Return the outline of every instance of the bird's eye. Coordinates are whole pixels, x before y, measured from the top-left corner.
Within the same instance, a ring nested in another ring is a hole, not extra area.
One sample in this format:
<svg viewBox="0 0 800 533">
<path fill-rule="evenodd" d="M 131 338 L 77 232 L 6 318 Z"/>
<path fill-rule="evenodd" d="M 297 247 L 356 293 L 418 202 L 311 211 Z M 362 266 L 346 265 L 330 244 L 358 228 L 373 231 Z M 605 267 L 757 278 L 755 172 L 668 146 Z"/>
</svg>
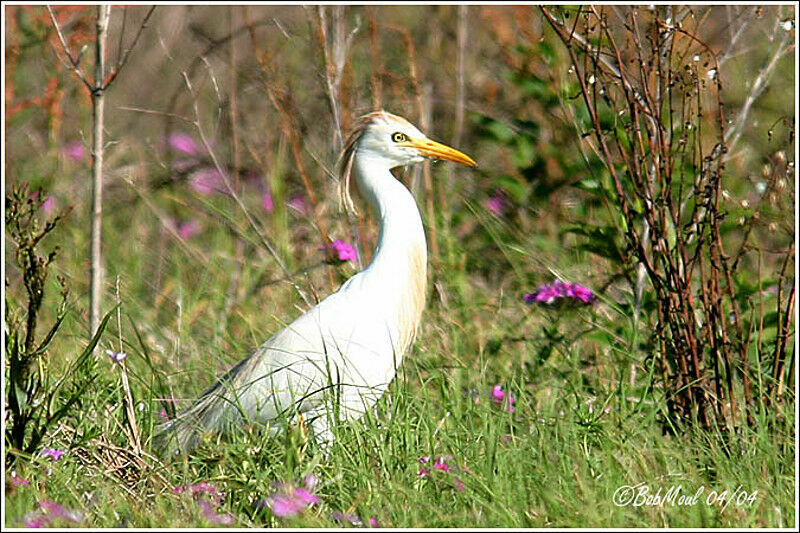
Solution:
<svg viewBox="0 0 800 533">
<path fill-rule="evenodd" d="M 407 135 L 401 132 L 397 132 L 393 134 L 392 135 L 392 140 L 397 143 L 409 141 Z"/>
</svg>

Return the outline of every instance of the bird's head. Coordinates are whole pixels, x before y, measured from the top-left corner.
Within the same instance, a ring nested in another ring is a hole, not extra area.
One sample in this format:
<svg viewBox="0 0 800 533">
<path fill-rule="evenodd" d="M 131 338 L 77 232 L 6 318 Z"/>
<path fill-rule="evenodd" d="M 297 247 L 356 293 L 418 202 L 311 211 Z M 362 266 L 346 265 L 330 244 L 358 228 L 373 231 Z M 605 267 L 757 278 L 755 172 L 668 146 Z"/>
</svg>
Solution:
<svg viewBox="0 0 800 533">
<path fill-rule="evenodd" d="M 350 194 L 350 179 L 353 163 L 356 157 L 368 158 L 385 165 L 388 169 L 420 162 L 427 158 L 450 161 L 474 167 L 478 165 L 473 159 L 458 150 L 427 138 L 421 131 L 405 119 L 384 111 L 378 111 L 360 117 L 356 122 L 348 139 L 342 155 L 340 171 L 340 184 L 342 201 L 349 212 L 356 212 Z"/>
</svg>

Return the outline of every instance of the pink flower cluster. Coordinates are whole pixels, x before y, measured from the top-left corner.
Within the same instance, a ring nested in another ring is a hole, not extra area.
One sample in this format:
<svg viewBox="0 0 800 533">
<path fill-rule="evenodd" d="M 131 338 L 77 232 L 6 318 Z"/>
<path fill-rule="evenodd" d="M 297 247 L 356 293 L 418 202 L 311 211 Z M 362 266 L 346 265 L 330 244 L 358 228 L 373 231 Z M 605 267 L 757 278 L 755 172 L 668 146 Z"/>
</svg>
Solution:
<svg viewBox="0 0 800 533">
<path fill-rule="evenodd" d="M 201 499 L 196 502 L 203 515 L 209 522 L 222 525 L 231 525 L 234 521 L 233 515 L 226 513 L 219 514 L 216 510 L 215 505 L 211 502 Z"/>
<path fill-rule="evenodd" d="M 220 504 L 226 495 L 208 483 L 204 481 L 196 484 L 184 485 L 174 487 L 172 492 L 175 494 L 188 493 L 193 496 L 206 495 L 215 503 Z"/>
<path fill-rule="evenodd" d="M 40 452 L 40 456 L 49 457 L 54 461 L 59 461 L 62 456 L 67 452 L 61 449 L 44 449 Z"/>
<path fill-rule="evenodd" d="M 452 461 L 452 457 L 437 457 L 425 456 L 418 459 L 419 463 L 423 465 L 419 468 L 417 476 L 424 479 L 429 477 L 435 472 L 439 472 L 452 474 L 458 470 L 469 473 L 469 469 L 463 466 L 459 466 L 455 467 L 447 461 Z M 464 485 L 460 478 L 456 477 L 452 477 L 453 483 L 457 491 L 465 491 Z"/>
<path fill-rule="evenodd" d="M 512 414 L 515 410 L 513 404 L 515 403 L 515 399 L 510 392 L 503 391 L 501 385 L 497 384 L 492 388 L 491 398 L 493 403 L 499 406 L 505 406 L 506 411 Z"/>
<path fill-rule="evenodd" d="M 272 196 L 270 192 L 264 192 L 261 197 L 261 204 L 263 209 L 268 213 L 272 213 L 274 210 L 274 201 Z"/>
<path fill-rule="evenodd" d="M 326 249 L 330 252 L 333 259 L 331 262 L 344 262 L 357 260 L 357 253 L 354 247 L 348 243 L 339 239 L 337 239 L 328 245 L 320 248 L 322 249 Z"/>
<path fill-rule="evenodd" d="M 577 283 L 565 282 L 557 280 L 550 284 L 545 284 L 538 288 L 535 292 L 524 295 L 524 301 L 529 304 L 535 303 L 540 305 L 551 306 L 566 302 L 570 302 L 576 304 L 590 304 L 595 302 L 596 298 L 595 294 L 588 288 Z"/>
<path fill-rule="evenodd" d="M 181 222 L 175 219 L 167 219 L 166 224 L 169 228 L 175 231 L 182 239 L 187 240 L 202 232 L 202 228 L 200 224 L 196 219 L 192 219 L 186 222 Z"/>
<path fill-rule="evenodd" d="M 61 505 L 53 501 L 45 499 L 38 503 L 39 510 L 29 514 L 23 519 L 23 526 L 27 528 L 37 528 L 50 527 L 52 523 L 58 519 L 63 519 L 71 522 L 78 523 L 83 522 L 83 516 L 79 513 L 67 510 Z"/>
<path fill-rule="evenodd" d="M 62 154 L 67 158 L 73 161 L 77 162 L 83 160 L 86 154 L 86 151 L 82 142 L 80 141 L 74 140 L 65 144 L 61 149 Z"/>
<path fill-rule="evenodd" d="M 485 200 L 484 205 L 489 212 L 498 217 L 502 216 L 508 208 L 510 203 L 507 197 L 501 192 L 499 192 Z"/>
<path fill-rule="evenodd" d="M 319 497 L 312 493 L 318 482 L 316 476 L 310 475 L 303 480 L 303 486 L 296 486 L 290 483 L 284 483 L 278 482 L 273 485 L 276 489 L 275 493 L 262 500 L 259 505 L 261 507 L 268 507 L 274 515 L 284 518 L 295 516 L 303 511 L 309 506 L 320 502 Z"/>
<path fill-rule="evenodd" d="M 191 136 L 185 133 L 177 132 L 179 133 L 172 133 L 167 139 L 170 147 L 175 150 L 191 156 L 197 155 L 199 151 L 197 144 Z"/>
<path fill-rule="evenodd" d="M 55 210 L 57 206 L 55 197 L 52 195 L 47 195 L 44 199 L 40 204 L 39 209 L 47 216 L 51 215 Z M 40 191 L 35 191 L 31 194 L 31 198 L 35 199 L 39 199 Z"/>
<path fill-rule="evenodd" d="M 233 523 L 234 517 L 229 513 L 218 514 L 216 508 L 220 506 L 225 496 L 225 494 L 213 486 L 206 482 L 202 482 L 195 484 L 178 486 L 172 489 L 174 494 L 188 493 L 193 496 L 204 517 L 212 523 L 224 525 L 229 525 Z"/>
<path fill-rule="evenodd" d="M 12 471 L 10 481 L 12 485 L 17 486 L 29 486 L 31 482 L 27 479 L 16 475 L 16 473 Z"/>
<path fill-rule="evenodd" d="M 198 169 L 191 173 L 188 178 L 188 182 L 190 187 L 202 195 L 209 195 L 217 192 L 222 193 L 226 193 L 227 189 L 225 185 L 224 179 L 218 170 L 214 167 L 206 166 Z"/>
<path fill-rule="evenodd" d="M 308 203 L 304 197 L 300 195 L 298 195 L 291 198 L 288 202 L 288 206 L 300 214 L 306 214 L 309 208 Z"/>
</svg>

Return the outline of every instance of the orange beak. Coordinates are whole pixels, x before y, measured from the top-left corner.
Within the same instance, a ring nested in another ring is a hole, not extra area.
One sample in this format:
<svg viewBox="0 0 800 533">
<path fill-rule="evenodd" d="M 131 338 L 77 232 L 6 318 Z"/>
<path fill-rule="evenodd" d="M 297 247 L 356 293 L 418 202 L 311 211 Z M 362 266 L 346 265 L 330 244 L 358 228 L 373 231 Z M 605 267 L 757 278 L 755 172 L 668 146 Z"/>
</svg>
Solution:
<svg viewBox="0 0 800 533">
<path fill-rule="evenodd" d="M 476 167 L 477 163 L 469 156 L 455 149 L 427 138 L 421 139 L 412 139 L 400 145 L 410 147 L 417 149 L 422 156 L 430 158 L 449 161 L 458 163 L 472 167 Z"/>
</svg>

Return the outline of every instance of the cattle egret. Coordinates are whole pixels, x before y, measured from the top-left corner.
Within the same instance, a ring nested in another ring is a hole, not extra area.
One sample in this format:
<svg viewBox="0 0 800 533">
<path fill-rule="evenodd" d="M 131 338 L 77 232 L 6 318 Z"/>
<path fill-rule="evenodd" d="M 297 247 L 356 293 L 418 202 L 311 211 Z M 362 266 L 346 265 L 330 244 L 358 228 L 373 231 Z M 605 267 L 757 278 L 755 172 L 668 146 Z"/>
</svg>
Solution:
<svg viewBox="0 0 800 533">
<path fill-rule="evenodd" d="M 294 421 L 301 417 L 309 426 L 317 442 L 326 448 L 332 441 L 331 425 L 341 420 L 357 419 L 379 399 L 392 380 L 417 331 L 426 298 L 426 241 L 420 214 L 412 193 L 389 171 L 396 167 L 420 162 L 427 158 L 446 160 L 474 167 L 475 161 L 459 151 L 429 139 L 408 121 L 384 111 L 369 113 L 358 119 L 343 151 L 340 168 L 340 197 L 346 209 L 355 211 L 350 191 L 351 176 L 379 222 L 379 233 L 372 260 L 366 268 L 346 281 L 340 288 L 276 334 L 216 382 L 191 407 L 158 428 L 156 447 L 176 453 L 190 452 L 204 433 L 224 433 L 248 423 L 266 426 L 272 434 L 280 430 L 280 419 Z"/>
</svg>

